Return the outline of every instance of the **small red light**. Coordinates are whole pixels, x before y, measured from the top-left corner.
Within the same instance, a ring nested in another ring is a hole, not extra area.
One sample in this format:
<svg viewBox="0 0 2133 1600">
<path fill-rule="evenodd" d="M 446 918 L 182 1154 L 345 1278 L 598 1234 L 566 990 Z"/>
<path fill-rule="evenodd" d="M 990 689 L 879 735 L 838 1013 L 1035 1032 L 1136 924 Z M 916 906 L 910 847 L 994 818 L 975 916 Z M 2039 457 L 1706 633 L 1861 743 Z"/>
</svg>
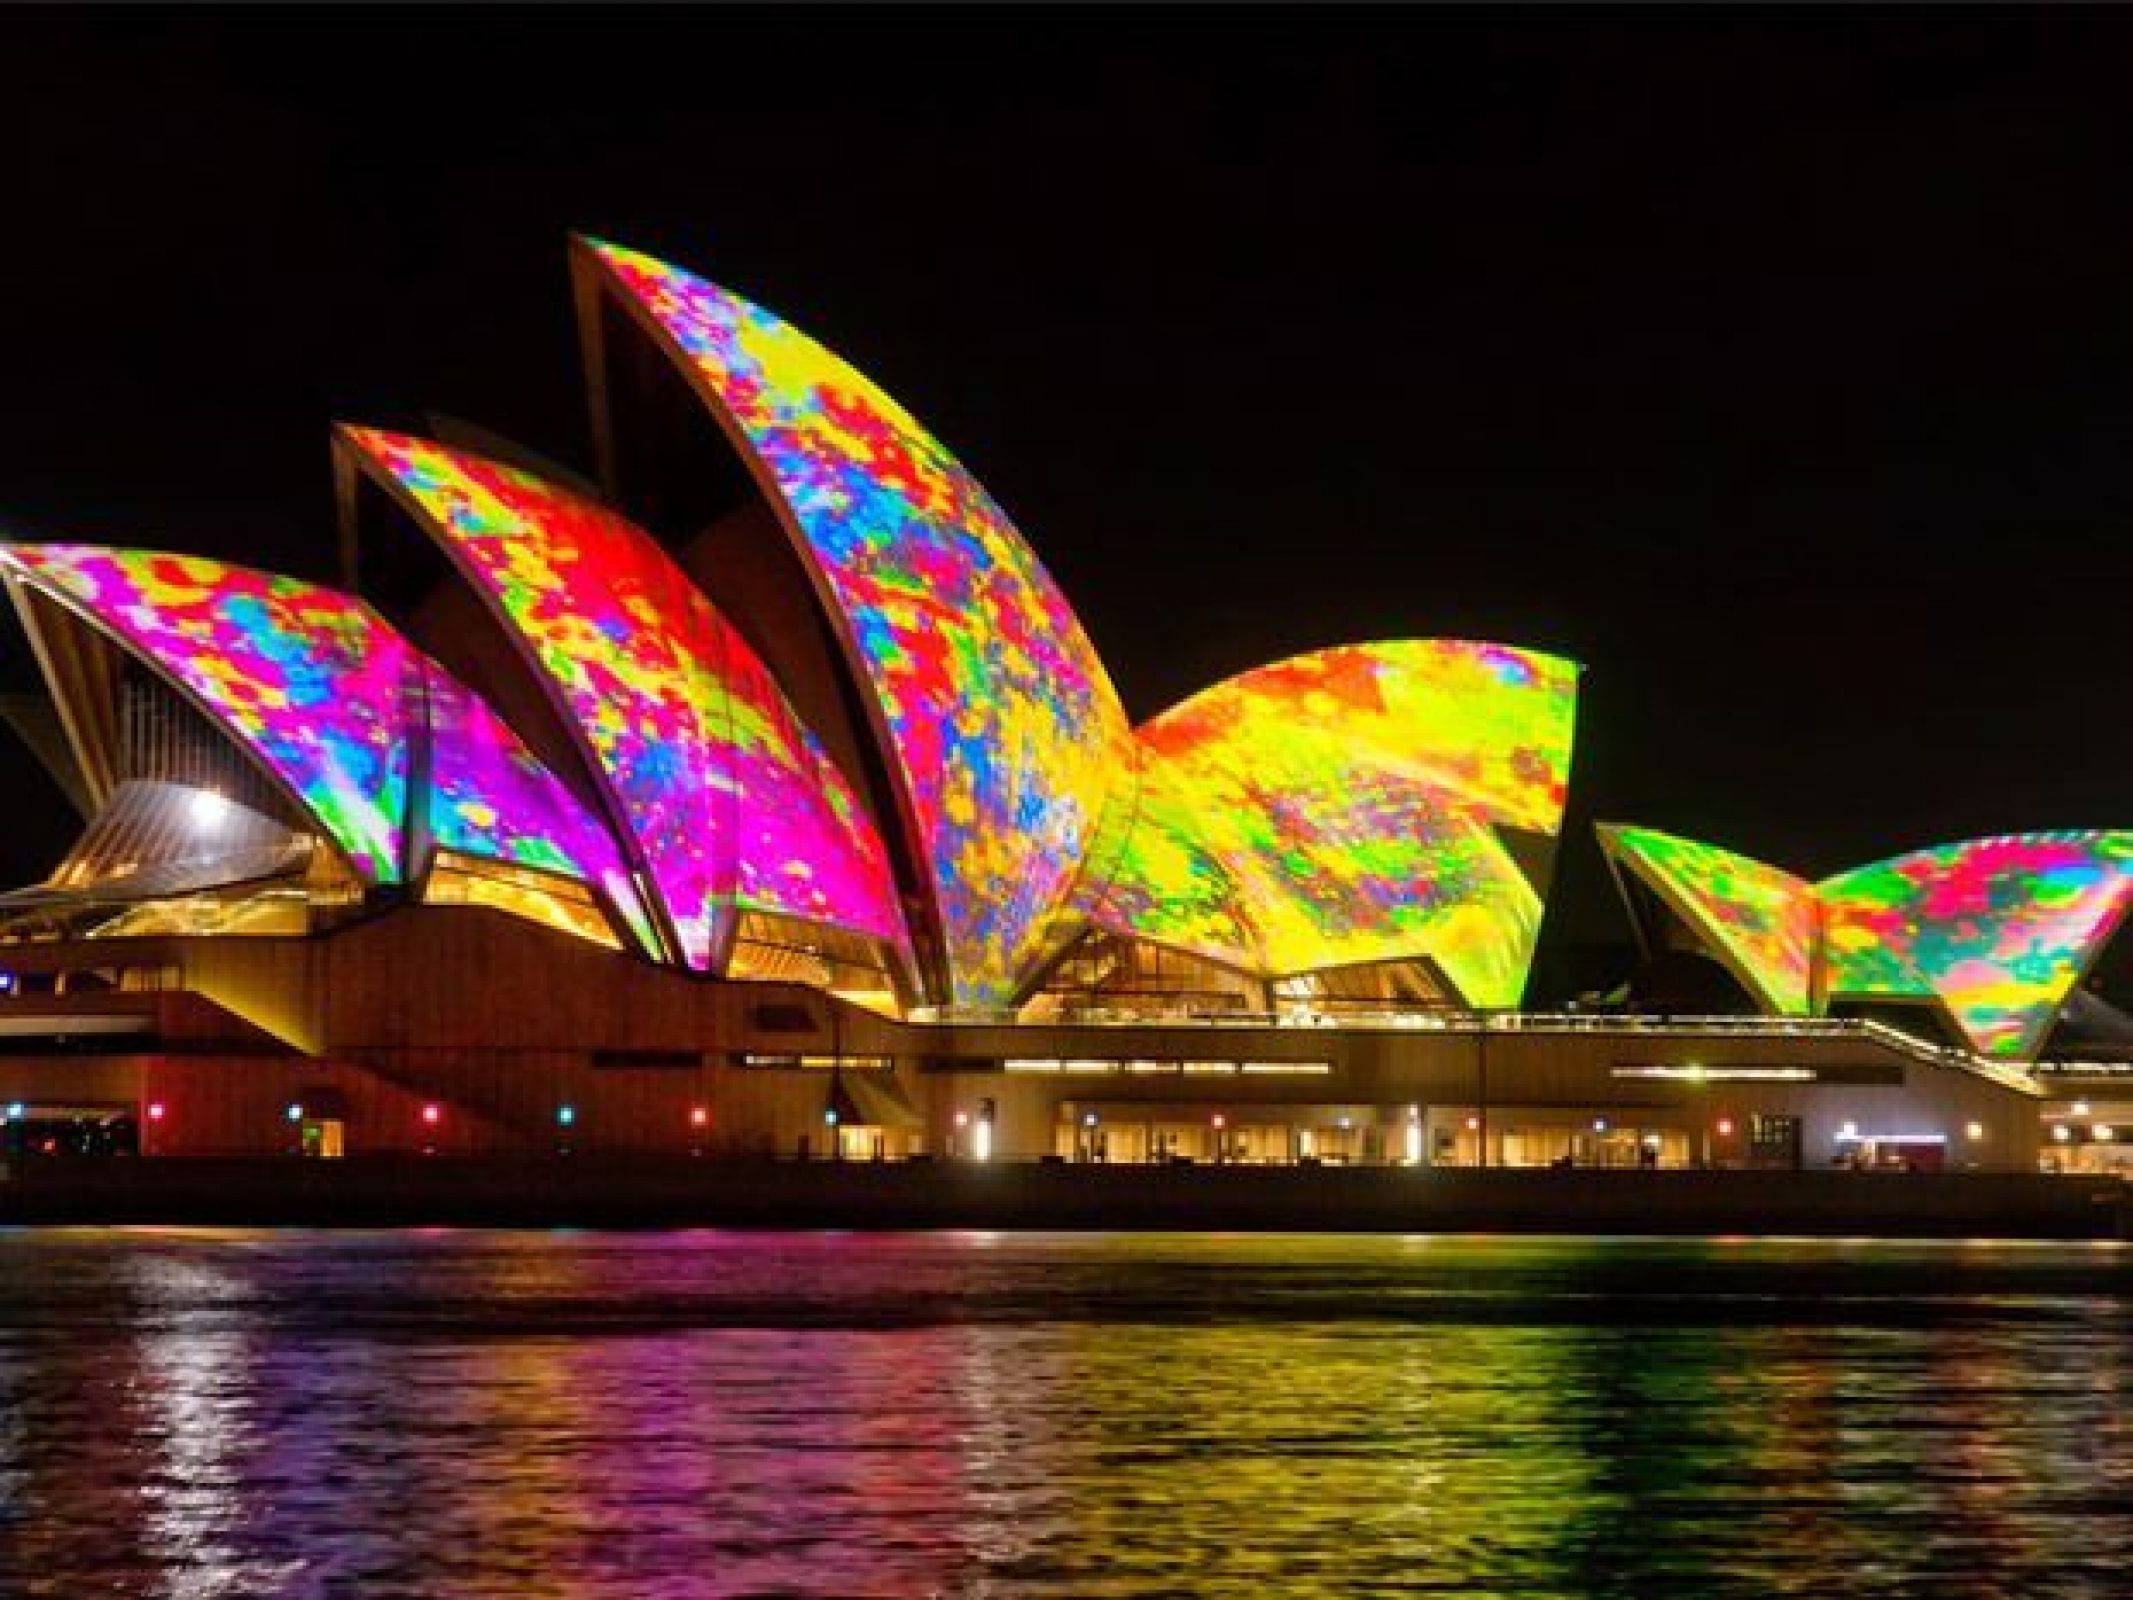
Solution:
<svg viewBox="0 0 2133 1600">
<path fill-rule="evenodd" d="M 1734 1124 L 1731 1118 L 1722 1118 L 1717 1122 L 1716 1131 L 1720 1137 L 1731 1137 L 1734 1131 Z"/>
<path fill-rule="evenodd" d="M 162 1101 L 151 1102 L 147 1109 L 148 1118 L 153 1121 L 160 1121 L 164 1119 L 167 1107 Z"/>
<path fill-rule="evenodd" d="M 434 1103 L 424 1105 L 421 1113 L 423 1122 L 429 1125 L 435 1125 L 441 1121 L 441 1107 Z"/>
<path fill-rule="evenodd" d="M 706 1126 L 709 1120 L 709 1114 L 707 1108 L 701 1106 L 693 1107 L 690 1113 L 690 1122 L 692 1126 L 700 1128 Z"/>
</svg>

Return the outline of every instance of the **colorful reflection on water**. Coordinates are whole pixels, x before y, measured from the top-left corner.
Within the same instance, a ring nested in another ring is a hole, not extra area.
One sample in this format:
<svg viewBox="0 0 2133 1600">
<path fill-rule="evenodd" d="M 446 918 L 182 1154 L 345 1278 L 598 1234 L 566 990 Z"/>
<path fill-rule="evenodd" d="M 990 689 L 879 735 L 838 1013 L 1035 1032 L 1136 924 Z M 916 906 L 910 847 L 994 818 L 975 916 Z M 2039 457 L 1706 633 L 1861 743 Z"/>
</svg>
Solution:
<svg viewBox="0 0 2133 1600">
<path fill-rule="evenodd" d="M 0 1234 L 0 1595 L 238 1597 L 1100 1596 L 2110 1594 L 2133 1563 L 2133 1254 L 2122 1247 L 1228 1237 L 47 1231 Z"/>
</svg>

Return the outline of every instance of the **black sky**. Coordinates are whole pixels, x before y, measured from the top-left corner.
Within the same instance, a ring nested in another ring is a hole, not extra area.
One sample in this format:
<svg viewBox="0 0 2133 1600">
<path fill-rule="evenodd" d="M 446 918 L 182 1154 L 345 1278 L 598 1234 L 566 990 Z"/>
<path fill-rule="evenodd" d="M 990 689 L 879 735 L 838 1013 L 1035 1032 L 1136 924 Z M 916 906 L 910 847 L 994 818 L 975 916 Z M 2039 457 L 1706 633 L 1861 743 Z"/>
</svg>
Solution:
<svg viewBox="0 0 2133 1600">
<path fill-rule="evenodd" d="M 2133 483 L 2133 17 L 2072 13 L 1127 12 L 428 12 L 393 8 L 314 17 L 0 17 L 0 514 L 14 535 L 159 544 L 331 576 L 327 422 L 463 415 L 582 464 L 586 434 L 562 243 L 572 227 L 643 245 L 754 296 L 840 349 L 926 420 L 1001 498 L 1068 588 L 1137 717 L 1255 661 L 1342 639 L 1473 634 L 1564 651 L 1589 665 L 1559 939 L 1619 931 L 1583 826 L 1596 813 L 1702 834 L 1815 874 L 1937 839 L 2022 828 L 2133 825 L 2133 759 L 2122 731 Z M 10 743 L 0 878 L 40 876 L 69 836 L 57 795 Z"/>
</svg>

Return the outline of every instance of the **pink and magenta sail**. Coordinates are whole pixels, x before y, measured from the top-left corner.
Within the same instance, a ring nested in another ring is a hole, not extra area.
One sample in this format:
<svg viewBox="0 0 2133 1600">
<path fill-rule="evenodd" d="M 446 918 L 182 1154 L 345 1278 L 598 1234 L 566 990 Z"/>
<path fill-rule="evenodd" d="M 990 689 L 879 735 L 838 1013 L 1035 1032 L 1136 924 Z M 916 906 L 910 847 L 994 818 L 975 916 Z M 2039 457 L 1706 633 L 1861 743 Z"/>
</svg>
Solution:
<svg viewBox="0 0 2133 1600">
<path fill-rule="evenodd" d="M 690 967 L 708 971 L 731 944 L 737 912 L 751 910 L 828 925 L 903 948 L 904 933 L 886 850 L 851 785 L 803 724 L 760 658 L 651 536 L 619 515 L 532 474 L 422 439 L 353 427 L 342 432 L 368 470 L 407 506 L 513 634 L 558 703 L 600 779 Z"/>
<path fill-rule="evenodd" d="M 183 691 L 307 811 L 365 881 L 390 885 L 423 868 L 408 858 L 415 805 L 420 804 L 423 830 L 443 848 L 600 885 L 633 927 L 640 915 L 629 879 L 609 835 L 483 701 L 404 639 L 366 604 L 329 588 L 197 557 L 70 545 L 10 546 L 3 559 L 16 577 L 64 605 Z M 430 783 L 419 800 L 412 794 L 416 741 L 430 749 Z"/>
</svg>

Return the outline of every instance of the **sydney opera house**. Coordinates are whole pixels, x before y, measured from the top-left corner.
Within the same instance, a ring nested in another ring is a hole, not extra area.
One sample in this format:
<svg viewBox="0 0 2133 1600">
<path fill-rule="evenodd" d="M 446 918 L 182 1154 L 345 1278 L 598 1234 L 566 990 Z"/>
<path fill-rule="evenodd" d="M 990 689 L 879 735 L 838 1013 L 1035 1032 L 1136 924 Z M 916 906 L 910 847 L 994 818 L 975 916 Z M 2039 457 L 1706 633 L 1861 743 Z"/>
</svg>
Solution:
<svg viewBox="0 0 2133 1600">
<path fill-rule="evenodd" d="M 1063 592 L 988 492 L 892 398 L 790 323 L 703 279 L 628 248 L 582 239 L 571 250 L 598 459 L 586 477 L 467 426 L 334 432 L 341 579 L 334 588 L 189 555 L 28 540 L 0 547 L 0 567 L 45 692 L 11 698 L 8 717 L 85 816 L 80 838 L 44 882 L 0 897 L 0 1109 L 9 1153 L 280 1154 L 627 1152 L 794 1158 L 1646 1167 L 2109 1167 L 2133 1113 L 2133 1032 L 2082 983 L 2133 898 L 2133 832 L 2046 832 L 1924 849 L 1816 880 L 1646 827 L 1600 829 L 1643 961 L 1620 990 L 1548 1009 L 1527 995 L 1571 779 L 1578 667 L 1516 645 L 1422 638 L 1336 646 L 1243 673 L 1135 726 Z"/>
</svg>

